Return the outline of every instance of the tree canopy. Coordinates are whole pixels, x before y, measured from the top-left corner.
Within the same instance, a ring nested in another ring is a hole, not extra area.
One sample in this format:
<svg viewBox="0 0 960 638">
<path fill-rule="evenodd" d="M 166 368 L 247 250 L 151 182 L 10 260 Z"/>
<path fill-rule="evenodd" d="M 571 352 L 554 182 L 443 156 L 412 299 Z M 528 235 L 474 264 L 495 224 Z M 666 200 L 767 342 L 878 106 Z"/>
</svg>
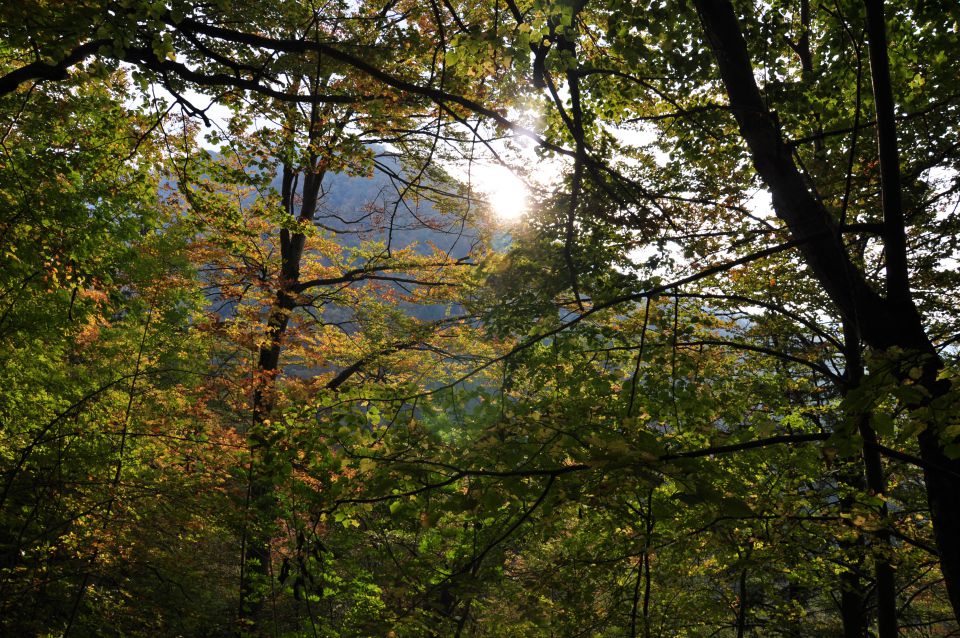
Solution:
<svg viewBox="0 0 960 638">
<path fill-rule="evenodd" d="M 948 636 L 960 632 L 960 315 L 956 292 L 960 279 L 960 92 L 954 59 L 960 50 L 960 7 L 951 2 L 662 0 L 287 1 L 30 0 L 0 3 L 0 250 L 0 634 L 44 636 L 473 636 L 477 637 Z M 489 192 L 509 186 L 477 178 L 480 161 L 506 166 L 528 185 L 529 210 L 522 220 L 498 221 Z"/>
</svg>

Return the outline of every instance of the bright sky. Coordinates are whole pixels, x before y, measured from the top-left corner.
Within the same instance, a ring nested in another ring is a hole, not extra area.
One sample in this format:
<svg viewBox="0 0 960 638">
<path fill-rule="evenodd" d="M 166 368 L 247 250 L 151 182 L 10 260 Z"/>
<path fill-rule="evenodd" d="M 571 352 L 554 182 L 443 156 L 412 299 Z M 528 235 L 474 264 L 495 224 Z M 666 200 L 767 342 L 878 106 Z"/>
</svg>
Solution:
<svg viewBox="0 0 960 638">
<path fill-rule="evenodd" d="M 507 167 L 489 157 L 480 157 L 468 166 L 450 168 L 452 173 L 464 180 L 468 180 L 478 197 L 486 202 L 495 217 L 496 222 L 507 225 L 517 222 L 529 211 L 530 199 L 530 190 L 523 180 Z M 224 128 L 231 114 L 228 108 L 217 103 L 209 96 L 190 91 L 186 91 L 183 97 L 198 108 L 204 110 L 214 128 Z M 528 167 L 540 160 L 533 155 L 532 148 L 523 157 L 516 159 Z M 155 95 L 171 103 L 175 100 L 161 86 L 154 86 Z M 206 147 L 205 136 L 209 129 L 201 129 L 197 141 Z M 504 149 L 503 144 L 496 144 L 498 153 L 502 153 Z"/>
<path fill-rule="evenodd" d="M 494 164 L 475 164 L 470 172 L 475 187 L 482 193 L 491 209 L 499 221 L 506 223 L 516 222 L 528 212 L 530 192 L 522 180 L 506 167 Z"/>
</svg>

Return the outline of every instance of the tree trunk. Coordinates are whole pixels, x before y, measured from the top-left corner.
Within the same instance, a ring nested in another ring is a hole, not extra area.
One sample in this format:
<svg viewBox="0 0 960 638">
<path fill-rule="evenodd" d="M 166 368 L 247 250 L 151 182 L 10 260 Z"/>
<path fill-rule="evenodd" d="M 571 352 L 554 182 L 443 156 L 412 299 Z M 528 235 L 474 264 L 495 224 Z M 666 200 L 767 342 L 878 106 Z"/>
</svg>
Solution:
<svg viewBox="0 0 960 638">
<path fill-rule="evenodd" d="M 276 405 L 275 394 L 282 342 L 289 319 L 289 313 L 295 306 L 292 298 L 281 291 L 268 319 L 268 343 L 262 346 L 259 352 L 252 410 L 253 422 L 248 435 L 250 454 L 247 518 L 244 539 L 242 562 L 240 628 L 242 632 L 253 635 L 261 635 L 264 629 L 263 610 L 271 577 L 271 544 L 277 512 L 275 493 L 277 467 L 272 452 L 270 417 Z"/>
<path fill-rule="evenodd" d="M 922 319 L 911 299 L 907 279 L 903 218 L 888 199 L 899 183 L 891 183 L 894 173 L 889 169 L 883 172 L 888 181 L 884 186 L 884 234 L 888 270 L 886 299 L 874 290 L 846 253 L 835 219 L 810 192 L 758 88 L 740 25 L 730 0 L 695 0 L 694 4 L 715 57 L 732 112 L 751 153 L 755 169 L 772 194 L 774 211 L 786 224 L 794 239 L 803 241 L 800 250 L 806 263 L 845 321 L 854 322 L 867 345 L 882 351 L 899 349 L 892 373 L 901 381 L 907 381 L 909 368 L 920 369 L 916 383 L 926 394 L 908 407 L 927 425 L 919 438 L 928 498 L 941 567 L 955 616 L 960 618 L 960 521 L 960 460 L 951 460 L 944 454 L 936 415 L 941 401 L 949 390 L 949 382 L 937 378 L 943 364 L 924 331 Z M 886 111 L 877 110 L 881 149 L 890 146 L 889 134 L 882 136 L 893 124 L 881 125 L 880 120 L 891 119 Z M 870 46 L 885 47 L 885 43 L 874 38 Z M 881 154 L 890 162 L 889 149 Z M 871 0 L 875 14 L 878 0 Z"/>
<path fill-rule="evenodd" d="M 880 638 L 896 638 L 898 634 L 895 575 L 890 558 L 892 546 L 885 522 L 876 535 L 876 545 L 873 553 L 876 590 L 878 634 Z M 861 451 L 863 463 L 866 489 L 869 494 L 883 497 L 886 491 L 886 483 L 882 460 L 878 447 L 878 437 L 871 424 L 871 413 L 867 411 L 849 416 L 855 420 L 863 442 Z M 846 370 L 845 375 L 846 392 L 852 391 L 862 383 L 864 375 L 864 367 L 861 355 L 860 336 L 853 322 L 844 321 Z M 888 516 L 888 509 L 885 503 L 880 508 L 878 514 L 884 521 Z"/>
<path fill-rule="evenodd" d="M 851 571 L 841 575 L 840 609 L 844 638 L 867 638 L 867 628 L 864 622 L 864 610 L 865 606 L 864 583 L 860 576 L 856 573 Z"/>
<path fill-rule="evenodd" d="M 868 638 L 865 614 L 867 597 L 866 584 L 860 573 L 862 568 L 866 551 L 864 540 L 861 536 L 854 540 L 841 541 L 840 545 L 856 556 L 847 566 L 849 570 L 840 575 L 840 611 L 844 638 Z M 865 483 L 862 459 L 858 456 L 844 460 L 847 470 L 840 473 L 839 481 L 844 484 L 859 491 L 865 489 Z M 839 503 L 841 515 L 851 513 L 855 499 L 851 494 L 842 498 Z"/>
<path fill-rule="evenodd" d="M 746 626 L 747 602 L 747 570 L 743 569 L 740 575 L 738 587 L 738 595 L 739 601 L 737 613 L 737 622 L 736 624 L 737 638 L 744 638 Z"/>
<path fill-rule="evenodd" d="M 878 546 L 874 552 L 874 562 L 877 598 L 877 617 L 879 638 L 896 638 L 898 634 L 895 575 L 890 559 L 891 546 L 889 533 L 885 525 L 876 534 Z M 886 486 L 880 455 L 877 449 L 877 436 L 869 422 L 869 414 L 864 414 L 859 417 L 858 425 L 864 443 L 863 452 L 868 492 L 880 496 L 885 492 Z M 889 513 L 887 507 L 884 503 L 880 509 L 879 515 L 885 519 Z"/>
<path fill-rule="evenodd" d="M 275 492 L 280 469 L 274 455 L 270 418 L 276 407 L 276 386 L 284 338 L 291 314 L 298 304 L 294 290 L 299 281 L 301 264 L 306 243 L 306 235 L 282 229 L 280 233 L 281 254 L 280 275 L 273 305 L 269 314 L 267 326 L 268 341 L 259 350 L 253 400 L 253 421 L 248 437 L 251 457 L 248 491 L 248 522 L 245 534 L 242 561 L 240 628 L 246 635 L 265 636 L 264 609 L 269 584 L 272 580 L 271 559 L 271 541 L 278 512 Z M 315 160 L 311 158 L 303 187 L 302 201 L 297 218 L 301 221 L 313 221 L 317 207 L 320 187 L 325 171 L 312 171 Z M 286 211 L 294 216 L 294 171 L 289 165 L 283 165 L 281 198 Z"/>
</svg>

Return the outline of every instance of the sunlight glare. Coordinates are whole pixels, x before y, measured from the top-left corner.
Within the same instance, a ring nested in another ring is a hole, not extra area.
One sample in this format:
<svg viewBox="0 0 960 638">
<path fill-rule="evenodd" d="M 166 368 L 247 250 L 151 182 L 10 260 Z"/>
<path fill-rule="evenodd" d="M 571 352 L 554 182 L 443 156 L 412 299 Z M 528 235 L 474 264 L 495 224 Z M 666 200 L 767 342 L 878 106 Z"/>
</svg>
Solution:
<svg viewBox="0 0 960 638">
<path fill-rule="evenodd" d="M 506 223 L 512 223 L 518 221 L 528 212 L 529 204 L 529 190 L 522 180 L 505 167 L 497 165 L 475 166 L 472 171 L 472 177 L 475 185 L 489 205 L 490 209 L 499 221 Z"/>
</svg>

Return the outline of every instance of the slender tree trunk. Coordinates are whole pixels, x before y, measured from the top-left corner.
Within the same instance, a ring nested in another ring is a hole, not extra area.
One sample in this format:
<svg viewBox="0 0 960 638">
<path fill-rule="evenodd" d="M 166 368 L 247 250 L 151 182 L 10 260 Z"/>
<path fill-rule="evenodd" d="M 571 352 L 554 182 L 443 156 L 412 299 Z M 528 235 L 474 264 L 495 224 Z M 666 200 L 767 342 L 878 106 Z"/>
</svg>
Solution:
<svg viewBox="0 0 960 638">
<path fill-rule="evenodd" d="M 840 546 L 856 556 L 848 566 L 849 571 L 844 572 L 840 578 L 840 609 L 844 638 L 867 638 L 867 624 L 865 620 L 866 602 L 868 595 L 866 584 L 860 573 L 863 565 L 866 550 L 864 538 L 860 536 L 854 540 L 842 541 Z M 858 455 L 846 460 L 847 470 L 841 473 L 840 480 L 845 485 L 858 491 L 866 489 L 862 458 Z M 856 499 L 852 494 L 841 498 L 840 505 L 841 514 L 849 514 Z"/>
<path fill-rule="evenodd" d="M 884 225 L 884 249 L 886 260 L 887 296 L 892 303 L 912 305 L 909 282 L 905 224 L 903 212 L 894 101 L 889 66 L 883 0 L 865 0 L 867 20 L 868 46 L 873 90 L 877 119 L 877 133 L 878 153 L 881 175 L 881 190 Z"/>
<path fill-rule="evenodd" d="M 644 638 L 651 638 L 651 629 L 650 606 L 652 590 L 651 575 L 651 556 L 652 534 L 654 529 L 655 521 L 652 508 L 652 498 L 654 493 L 654 489 L 652 486 L 648 494 L 647 505 L 647 514 L 644 555 L 644 587 L 642 611 L 644 633 L 643 634 Z"/>
<path fill-rule="evenodd" d="M 841 575 L 840 608 L 844 638 L 867 638 L 867 627 L 864 621 L 864 613 L 866 597 L 864 593 L 864 581 L 856 572 L 850 571 Z"/>
<path fill-rule="evenodd" d="M 883 527 L 877 532 L 875 549 L 873 553 L 877 599 L 877 617 L 879 638 L 896 638 L 898 633 L 895 574 L 890 558 L 892 550 L 889 533 L 886 528 L 888 513 L 888 508 L 884 502 L 878 513 L 884 521 Z M 856 419 L 857 427 L 863 441 L 862 456 L 866 482 L 866 488 L 869 494 L 882 497 L 886 491 L 886 481 L 881 457 L 878 448 L 878 437 L 870 422 L 870 411 L 851 416 Z M 848 392 L 860 385 L 864 375 L 864 369 L 861 353 L 860 337 L 854 322 L 844 321 L 846 369 L 845 376 Z"/>
<path fill-rule="evenodd" d="M 743 569 L 740 575 L 738 587 L 738 593 L 739 601 L 737 615 L 737 622 L 736 626 L 737 634 L 737 638 L 744 638 L 746 626 L 747 604 L 747 570 Z"/>
<path fill-rule="evenodd" d="M 242 561 L 240 631 L 256 636 L 266 635 L 264 611 L 269 585 L 272 581 L 271 558 L 271 542 L 278 513 L 275 491 L 282 468 L 275 457 L 271 418 L 276 408 L 277 377 L 281 373 L 280 358 L 290 316 L 299 303 L 294 290 L 299 280 L 306 239 L 304 234 L 282 229 L 280 233 L 281 258 L 280 275 L 274 301 L 269 313 L 267 327 L 268 340 L 259 350 L 253 400 L 253 423 L 248 436 L 251 454 L 248 493 L 249 506 Z M 297 218 L 301 221 L 312 221 L 315 215 L 324 171 L 312 170 L 316 160 L 311 157 L 304 181 L 302 200 Z M 291 166 L 283 165 L 281 199 L 288 213 L 294 216 L 294 172 Z"/>
<path fill-rule="evenodd" d="M 260 349 L 257 365 L 253 404 L 253 422 L 249 433 L 250 459 L 247 514 L 242 561 L 240 627 L 242 632 L 258 635 L 263 631 L 263 609 L 271 576 L 271 543 L 277 511 L 275 493 L 277 467 L 273 454 L 269 419 L 276 405 L 276 386 L 282 342 L 293 305 L 293 299 L 281 292 L 268 320 L 268 342 Z"/>
<path fill-rule="evenodd" d="M 919 318 L 910 291 L 905 222 L 902 204 L 900 169 L 893 89 L 890 74 L 883 0 L 865 0 L 872 85 L 877 117 L 877 141 L 880 166 L 888 301 L 900 312 Z M 943 452 L 936 420 L 928 420 L 928 425 L 919 437 L 921 457 L 927 464 L 925 471 L 927 494 L 943 571 L 955 616 L 960 620 L 960 479 L 960 460 L 951 460 Z M 937 378 L 942 367 L 938 354 L 925 336 L 915 349 L 924 357 L 920 382 L 930 395 L 917 403 L 916 408 L 931 408 L 936 400 L 946 395 L 950 383 Z M 929 469 L 938 467 L 954 472 L 952 477 L 945 472 Z"/>
<path fill-rule="evenodd" d="M 895 574 L 890 558 L 892 548 L 885 521 L 884 526 L 876 534 L 876 548 L 874 552 L 874 561 L 877 597 L 878 638 L 896 638 L 898 634 Z M 882 496 L 886 489 L 886 484 L 880 455 L 877 449 L 877 436 L 870 424 L 868 413 L 859 417 L 859 429 L 864 442 L 863 452 L 866 470 L 867 487 L 870 494 Z M 879 514 L 882 519 L 886 519 L 888 515 L 887 505 L 883 504 L 880 508 Z"/>
<path fill-rule="evenodd" d="M 636 638 L 638 634 L 637 629 L 637 623 L 638 609 L 641 604 L 641 582 L 643 583 L 642 606 L 643 634 L 644 638 L 650 638 L 651 633 L 650 614 L 651 590 L 652 586 L 651 579 L 651 553 L 652 535 L 655 524 L 652 507 L 652 499 L 656 488 L 651 487 L 648 493 L 646 501 L 647 505 L 643 514 L 645 530 L 644 546 L 635 582 L 631 615 L 631 637 Z"/>
</svg>

